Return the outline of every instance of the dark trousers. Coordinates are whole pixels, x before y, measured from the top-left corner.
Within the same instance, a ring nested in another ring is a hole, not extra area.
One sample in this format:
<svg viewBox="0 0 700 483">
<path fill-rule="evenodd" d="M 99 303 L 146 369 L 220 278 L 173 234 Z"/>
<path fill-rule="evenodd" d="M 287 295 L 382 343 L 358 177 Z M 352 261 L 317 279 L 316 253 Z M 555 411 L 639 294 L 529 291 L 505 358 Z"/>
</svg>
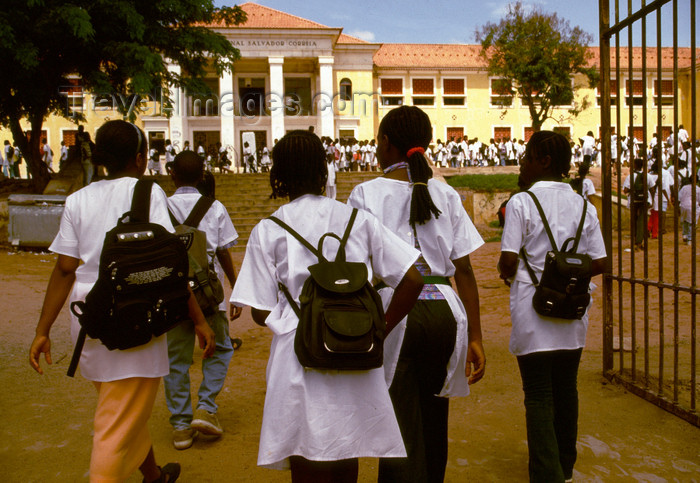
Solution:
<svg viewBox="0 0 700 483">
<path fill-rule="evenodd" d="M 378 479 L 379 483 L 398 482 L 443 482 L 447 458 L 447 431 L 449 399 L 435 396 L 441 391 L 447 372 L 447 365 L 454 348 L 456 336 L 456 323 L 448 304 L 443 300 L 418 301 L 408 316 L 406 330 L 393 380 L 389 391 L 408 456 L 407 458 L 380 458 Z"/>
<path fill-rule="evenodd" d="M 576 448 L 578 409 L 577 374 L 582 349 L 538 352 L 517 357 L 521 375 L 525 397 L 526 421 L 529 456 L 529 476 L 531 482 L 559 483 L 571 478 L 577 455 Z"/>
<path fill-rule="evenodd" d="M 633 221 L 634 238 L 634 242 L 636 246 L 640 246 L 643 244 L 645 235 L 646 225 L 644 222 L 644 217 L 646 213 L 647 209 L 646 203 L 639 203 L 633 202 L 630 207 L 631 207 L 631 214 Z"/>
</svg>

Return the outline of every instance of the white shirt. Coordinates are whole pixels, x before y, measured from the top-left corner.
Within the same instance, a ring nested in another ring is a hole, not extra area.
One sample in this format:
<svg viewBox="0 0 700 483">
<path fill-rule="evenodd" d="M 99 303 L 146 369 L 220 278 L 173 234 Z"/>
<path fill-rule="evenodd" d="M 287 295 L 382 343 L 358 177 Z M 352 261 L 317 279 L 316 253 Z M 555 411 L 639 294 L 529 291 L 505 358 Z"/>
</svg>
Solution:
<svg viewBox="0 0 700 483">
<path fill-rule="evenodd" d="M 235 245 L 238 238 L 238 234 L 224 205 L 216 199 L 196 228 L 206 233 L 207 243 L 207 253 L 211 262 L 216 260 L 216 251 L 230 248 Z M 168 207 L 178 221 L 183 222 L 191 212 L 201 195 L 194 187 L 181 187 L 176 190 L 175 194 L 168 199 Z M 228 305 L 225 300 L 220 303 L 219 310 L 226 312 Z M 219 274 L 220 282 L 224 284 L 223 278 Z"/>
<path fill-rule="evenodd" d="M 464 209 L 459 194 L 448 185 L 434 179 L 428 179 L 428 188 L 434 203 L 442 213 L 426 223 L 415 226 L 422 255 L 430 267 L 432 275 L 450 277 L 456 272 L 453 261 L 471 254 L 484 243 L 480 235 Z M 349 205 L 368 211 L 374 215 L 388 228 L 409 244 L 414 245 L 414 233 L 409 223 L 412 185 L 405 181 L 379 177 L 356 186 L 348 198 Z M 436 285 L 448 303 L 457 323 L 455 347 L 448 363 L 445 381 L 439 395 L 448 397 L 469 395 L 469 387 L 464 373 L 468 344 L 468 323 L 466 311 L 452 286 Z M 385 376 L 389 387 L 392 382 L 406 326 L 406 318 L 389 335 L 385 342 Z M 394 292 L 381 290 L 382 299 L 386 299 Z"/>
<path fill-rule="evenodd" d="M 688 223 L 698 222 L 697 221 L 700 214 L 700 187 L 695 185 L 696 199 L 696 206 L 695 219 L 692 218 L 692 195 L 693 187 L 691 184 L 687 184 L 680 189 L 679 194 L 679 202 L 681 210 L 681 221 Z"/>
<path fill-rule="evenodd" d="M 655 190 L 652 208 L 658 211 L 659 209 L 659 199 L 661 196 L 661 211 L 666 211 L 668 202 L 671 197 L 671 188 L 673 185 L 673 179 L 670 173 L 666 170 L 662 168 L 661 187 L 661 192 L 657 189 Z M 652 186 L 656 187 L 658 176 L 654 174 L 650 175 L 653 180 Z"/>
<path fill-rule="evenodd" d="M 588 197 L 596 193 L 596 190 L 594 185 L 592 181 L 588 178 L 584 178 L 582 184 L 582 193 L 581 193 L 584 199 L 588 200 Z"/>
<path fill-rule="evenodd" d="M 631 172 L 625 179 L 623 183 L 623 192 L 626 187 L 629 191 L 627 194 L 627 205 L 629 208 L 631 204 L 632 194 L 632 190 L 633 184 L 637 174 L 643 174 L 641 173 Z M 655 179 L 647 172 L 647 203 L 649 206 L 652 202 L 650 187 L 654 186 Z"/>
<path fill-rule="evenodd" d="M 174 149 L 172 145 L 167 145 L 165 148 L 165 162 L 168 163 L 173 161 L 174 159 L 174 155 L 173 153 Z"/>
<path fill-rule="evenodd" d="M 92 183 L 67 197 L 58 234 L 49 248 L 53 252 L 82 260 L 82 264 L 78 267 L 70 301 L 83 300 L 97 279 L 101 251 L 106 233 L 116 226 L 118 219 L 130 209 L 136 178 L 125 177 L 111 180 L 100 180 Z M 126 350 L 109 351 L 98 339 L 86 339 L 79 366 L 83 377 L 89 380 L 105 382 L 134 377 L 162 377 L 169 373 L 166 337 L 162 335 L 141 346 Z M 161 225 L 169 231 L 174 232 L 167 210 L 167 198 L 162 189 L 155 183 L 151 191 L 150 221 Z M 80 329 L 78 318 L 71 314 L 71 333 L 74 344 Z"/>
<path fill-rule="evenodd" d="M 587 155 L 591 156 L 595 148 L 595 140 L 592 136 L 586 135 L 581 138 L 582 146 L 581 144 L 581 149 L 583 156 Z"/>
<path fill-rule="evenodd" d="M 517 271 L 511 286 L 510 301 L 512 328 L 509 348 L 515 356 L 541 351 L 576 349 L 584 346 L 588 321 L 587 313 L 582 319 L 571 321 L 541 316 L 533 310 L 532 301 L 535 289 L 523 261 L 519 260 Z M 534 203 L 527 193 L 517 193 L 509 201 L 506 208 L 506 216 L 500 250 L 518 254 L 523 246 L 527 254 L 529 263 L 539 279 L 542 272 L 545 255 L 552 248 L 540 216 Z M 580 220 L 584 200 L 565 183 L 540 181 L 534 184 L 530 189 L 537 197 L 541 204 L 555 240 L 559 249 L 567 238 L 574 236 Z M 596 260 L 606 256 L 604 243 L 595 207 L 587 202 L 587 211 L 577 253 L 586 253 Z"/>
<path fill-rule="evenodd" d="M 265 323 L 274 333 L 267 370 L 267 387 L 260 440 L 258 465 L 279 468 L 288 468 L 288 456 L 297 455 L 314 460 L 333 460 L 358 457 L 400 457 L 406 454 L 381 368 L 365 371 L 304 370 L 298 361 L 293 348 L 298 319 L 278 286 L 278 282 L 285 283 L 294 299 L 298 300 L 303 283 L 309 275 L 308 266 L 317 263 L 316 257 L 290 234 L 270 220 L 262 220 L 251 232 L 242 266 L 230 300 L 237 305 L 246 305 L 270 312 Z M 404 243 L 368 213 L 359 211 L 346 246 L 347 261 L 366 263 L 369 281 L 375 276 L 394 288 L 418 257 L 418 251 Z M 332 232 L 342 236 L 352 210 L 346 205 L 323 196 L 305 195 L 277 209 L 274 215 L 287 223 L 315 247 L 323 233 Z M 327 237 L 323 252 L 332 259 L 337 249 L 337 244 Z"/>
</svg>

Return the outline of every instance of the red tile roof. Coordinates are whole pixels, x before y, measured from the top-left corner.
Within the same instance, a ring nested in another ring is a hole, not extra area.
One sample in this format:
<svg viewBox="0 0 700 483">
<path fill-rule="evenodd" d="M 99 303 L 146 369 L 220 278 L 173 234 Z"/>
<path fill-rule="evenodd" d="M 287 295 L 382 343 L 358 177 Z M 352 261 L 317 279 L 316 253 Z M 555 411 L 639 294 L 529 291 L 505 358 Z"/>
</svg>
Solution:
<svg viewBox="0 0 700 483">
<path fill-rule="evenodd" d="M 678 68 L 685 68 L 690 67 L 692 60 L 691 49 L 687 47 L 678 47 Z M 673 47 L 662 47 L 661 52 L 661 61 L 662 69 L 673 69 Z M 651 71 L 657 67 L 658 51 L 656 47 L 647 47 L 645 56 L 647 69 Z M 642 55 L 644 52 L 641 47 L 632 47 L 632 61 L 633 69 L 641 69 L 642 65 Z M 620 68 L 625 71 L 629 65 L 629 49 L 626 47 L 620 47 Z M 594 56 L 589 63 L 596 66 L 600 66 L 600 49 L 593 46 L 590 50 Z M 611 46 L 610 52 L 611 71 L 615 68 L 616 51 L 614 46 Z"/>
<path fill-rule="evenodd" d="M 330 27 L 294 15 L 251 2 L 239 5 L 247 13 L 247 21 L 243 24 L 235 28 L 282 29 L 288 28 L 297 29 L 325 29 Z M 223 27 L 223 24 L 214 24 L 213 27 Z"/>
<path fill-rule="evenodd" d="M 479 55 L 480 45 L 452 44 L 383 44 L 374 56 L 374 62 L 377 67 L 382 67 L 447 68 L 486 67 L 486 63 Z"/>
</svg>

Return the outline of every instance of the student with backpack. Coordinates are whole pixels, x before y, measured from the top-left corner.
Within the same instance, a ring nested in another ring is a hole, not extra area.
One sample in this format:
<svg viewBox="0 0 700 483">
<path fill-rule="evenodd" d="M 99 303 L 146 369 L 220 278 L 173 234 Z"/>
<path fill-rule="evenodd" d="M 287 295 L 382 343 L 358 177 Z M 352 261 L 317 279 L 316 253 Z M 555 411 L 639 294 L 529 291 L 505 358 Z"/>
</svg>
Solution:
<svg viewBox="0 0 700 483">
<path fill-rule="evenodd" d="M 109 176 L 68 196 L 58 233 L 50 248 L 59 256 L 49 282 L 35 336 L 30 348 L 30 365 L 42 375 L 39 359 L 43 352 L 47 363 L 51 364 L 51 344 L 49 332 L 69 294 L 72 302 L 84 301 L 98 278 L 98 269 L 105 235 L 130 208 L 137 180 L 145 171 L 147 164 L 147 144 L 144 134 L 136 125 L 120 120 L 106 122 L 98 131 L 93 162 L 106 167 Z M 156 464 L 147 425 L 161 378 L 169 373 L 166 336 L 161 335 L 142 345 L 126 350 L 110 350 L 97 339 L 87 338 L 82 353 L 80 366 L 83 377 L 93 382 L 98 392 L 90 470 L 90 481 L 122 481 L 138 468 L 144 476 L 144 481 L 175 481 L 181 469 L 176 462 L 160 468 Z M 205 359 L 214 351 L 214 337 L 191 293 L 187 304 Z M 173 228 L 167 212 L 167 197 L 156 184 L 150 191 L 149 220 L 172 232 Z M 81 327 L 75 315 L 70 323 L 74 341 Z"/>
<path fill-rule="evenodd" d="M 385 175 L 355 187 L 348 200 L 349 205 L 368 211 L 405 242 L 421 250 L 421 255 L 415 264 L 425 283 L 418 301 L 408 315 L 385 341 L 385 376 L 407 451 L 407 458 L 382 458 L 379 464 L 379 481 L 443 481 L 447 461 L 448 397 L 469 395 L 469 385 L 478 382 L 485 373 L 485 357 L 482 342 L 478 293 L 469 255 L 484 243 L 463 207 L 458 193 L 448 185 L 433 179 L 431 170 L 423 154 L 432 136 L 432 129 L 428 115 L 417 107 L 402 106 L 388 112 L 379 125 L 377 155 Z M 381 291 L 382 297 L 388 299 L 392 291 L 387 287 Z M 450 277 L 454 277 L 457 292 L 452 288 Z"/>
<path fill-rule="evenodd" d="M 643 174 L 644 159 L 640 158 L 635 158 L 633 162 L 633 169 L 623 182 L 623 192 L 627 197 L 627 205 L 630 210 L 630 214 L 632 221 L 632 231 L 634 235 L 634 250 L 641 250 L 643 246 L 646 232 L 646 227 L 645 218 L 648 208 L 651 204 L 652 198 L 651 191 L 654 185 L 654 179 L 648 172 L 645 178 Z"/>
<path fill-rule="evenodd" d="M 197 186 L 204 177 L 204 167 L 201 157 L 191 151 L 184 151 L 175 156 L 171 169 L 171 176 L 176 188 L 175 192 L 168 200 L 168 205 L 176 231 L 186 243 L 190 260 L 190 274 L 194 274 L 190 283 L 210 326 L 215 332 L 216 349 L 211 357 L 202 361 L 202 381 L 199 387 L 197 407 L 193 414 L 189 373 L 192 363 L 195 335 L 193 323 L 188 320 L 168 332 L 168 345 L 170 372 L 164 379 L 167 406 L 171 414 L 170 422 L 173 427 L 173 446 L 180 450 L 189 448 L 199 433 L 220 437 L 223 430 L 216 414 L 218 407 L 215 400 L 223 387 L 229 363 L 234 351 L 229 334 L 229 320 L 226 314 L 226 305 L 222 311 L 223 288 L 214 268 L 214 258 L 218 260 L 232 288 L 236 280 L 235 269 L 228 249 L 235 244 L 238 235 L 224 206 L 212 198 L 200 195 Z M 241 312 L 240 308 L 231 308 L 231 320 L 238 318 Z"/>
<path fill-rule="evenodd" d="M 606 252 L 595 208 L 576 193 L 563 180 L 570 170 L 571 151 L 565 136 L 549 131 L 538 131 L 530 137 L 520 169 L 519 186 L 528 191 L 515 194 L 508 203 L 498 269 L 501 277 L 510 288 L 510 307 L 512 326 L 509 349 L 517 358 L 523 384 L 525 402 L 530 481 L 563 481 L 572 479 L 575 460 L 578 417 L 577 373 L 588 326 L 587 303 L 573 320 L 568 313 L 552 313 L 548 316 L 541 314 L 543 307 L 536 303 L 540 291 L 533 282 L 533 275 L 543 285 L 549 257 L 560 260 L 556 252 L 570 248 L 569 254 L 583 264 L 588 263 L 588 273 L 580 274 L 582 279 L 602 273 L 605 267 Z M 563 312 L 567 312 L 569 308 L 565 303 Z M 577 288 L 571 283 L 572 292 Z"/>
<path fill-rule="evenodd" d="M 406 454 L 381 367 L 359 370 L 305 368 L 298 356 L 310 348 L 297 330 L 309 307 L 317 307 L 317 297 L 301 298 L 302 285 L 312 288 L 311 273 L 319 274 L 313 266 L 328 267 L 329 260 L 349 266 L 347 276 L 333 277 L 324 269 L 330 290 L 354 289 L 358 281 L 367 293 L 366 283 L 374 277 L 397 289 L 385 313 L 386 327 L 376 327 L 368 311 L 381 309 L 381 301 L 363 299 L 367 305 L 360 306 L 347 300 L 347 307 L 328 312 L 329 326 L 323 328 L 324 336 L 333 337 L 334 332 L 376 335 L 390 331 L 412 307 L 422 287 L 422 278 L 413 265 L 419 253 L 389 231 L 372 215 L 323 196 L 327 173 L 325 153 L 318 137 L 306 130 L 287 133 L 273 148 L 270 181 L 273 197 L 288 197 L 290 201 L 273 214 L 279 221 L 266 219 L 257 224 L 251 233 L 237 282 L 231 297 L 231 303 L 250 306 L 254 321 L 271 328 L 273 335 L 267 371 L 267 383 L 258 458 L 258 465 L 278 469 L 292 469 L 292 481 L 315 482 L 357 482 L 359 457 L 402 457 Z M 353 362 L 355 356 L 363 361 L 365 352 L 336 351 L 344 362 Z M 297 236 L 278 223 L 285 223 Z M 381 349 L 381 341 L 371 347 Z M 319 249 L 326 262 L 320 261 Z M 324 349 L 313 343 L 313 349 Z"/>
</svg>

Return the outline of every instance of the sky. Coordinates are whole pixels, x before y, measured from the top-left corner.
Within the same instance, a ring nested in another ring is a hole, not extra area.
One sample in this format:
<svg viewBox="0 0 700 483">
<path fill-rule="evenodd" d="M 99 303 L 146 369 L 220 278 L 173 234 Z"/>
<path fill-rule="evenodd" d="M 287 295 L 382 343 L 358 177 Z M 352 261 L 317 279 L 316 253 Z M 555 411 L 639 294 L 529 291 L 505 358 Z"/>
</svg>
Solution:
<svg viewBox="0 0 700 483">
<path fill-rule="evenodd" d="M 344 27 L 344 33 L 372 42 L 383 43 L 476 43 L 475 30 L 489 22 L 496 23 L 505 16 L 510 2 L 506 0 L 410 0 L 406 1 L 392 0 L 254 0 L 259 4 L 305 18 L 330 27 Z M 540 0 L 522 2 L 526 6 L 536 6 L 549 13 L 555 12 L 561 17 L 569 21 L 571 27 L 577 26 L 593 36 L 592 45 L 599 45 L 598 0 Z M 690 46 L 690 34 L 689 5 L 692 0 L 677 0 L 679 15 L 679 46 Z M 672 47 L 672 8 L 670 2 L 662 8 L 662 45 Z M 654 13 L 647 22 L 648 46 L 654 46 L 656 42 L 656 17 Z M 627 0 L 619 0 L 621 19 L 627 15 Z M 641 45 L 641 31 L 638 26 L 633 45 Z M 215 0 L 216 5 L 232 5 L 231 0 Z M 632 0 L 633 11 L 641 6 L 643 0 Z M 621 37 L 621 45 L 627 45 L 627 31 Z"/>
</svg>

